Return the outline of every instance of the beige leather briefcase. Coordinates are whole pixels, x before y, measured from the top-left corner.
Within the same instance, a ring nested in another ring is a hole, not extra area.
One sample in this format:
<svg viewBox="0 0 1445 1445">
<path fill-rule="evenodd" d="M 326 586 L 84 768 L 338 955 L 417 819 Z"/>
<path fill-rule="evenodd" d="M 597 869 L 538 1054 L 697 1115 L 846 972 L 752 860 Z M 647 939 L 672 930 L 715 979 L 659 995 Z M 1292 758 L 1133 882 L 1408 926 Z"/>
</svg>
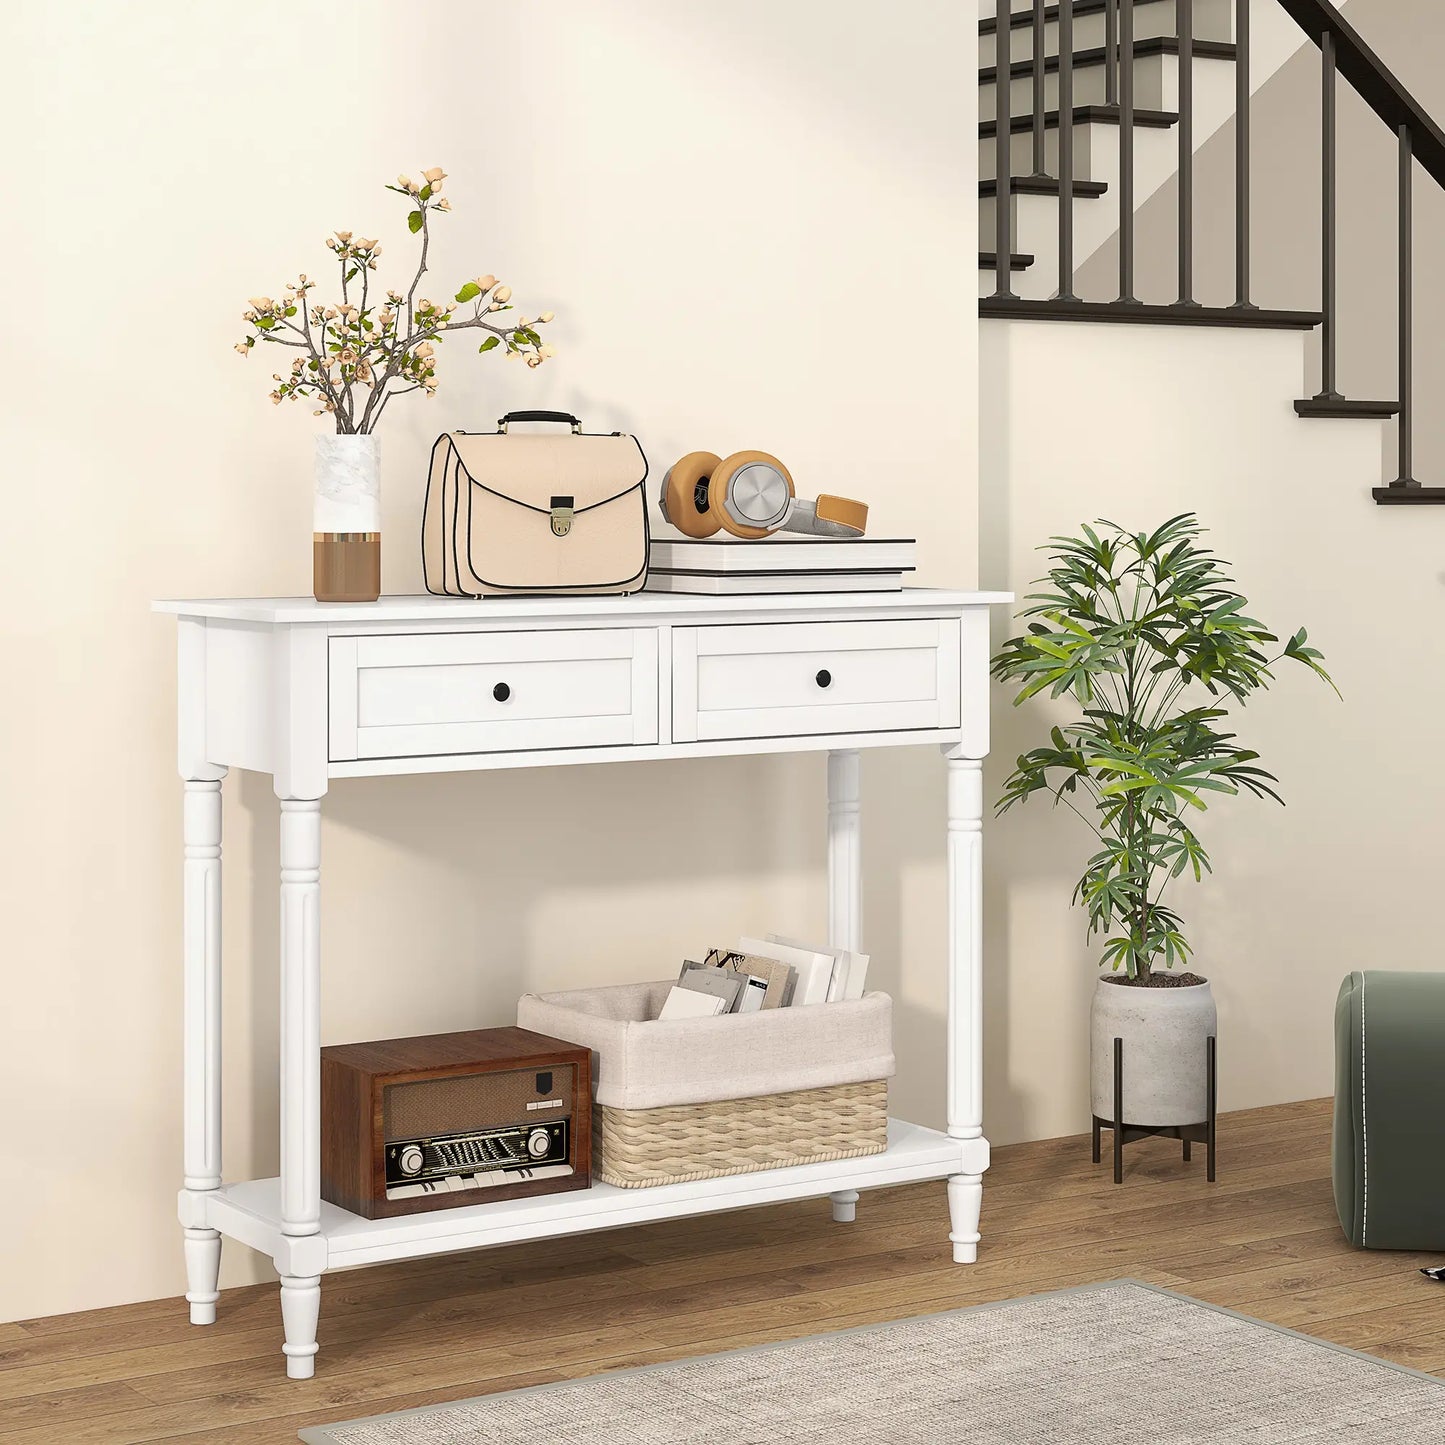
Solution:
<svg viewBox="0 0 1445 1445">
<path fill-rule="evenodd" d="M 618 594 L 640 590 L 646 580 L 649 538 L 645 490 L 648 463 L 636 438 L 626 434 L 585 434 L 578 419 L 562 412 L 513 412 L 500 419 L 496 433 L 446 433 L 433 447 L 423 518 L 424 583 L 430 593 L 449 596 Z M 511 434 L 508 424 L 518 421 L 561 422 L 571 427 L 567 434 Z"/>
</svg>

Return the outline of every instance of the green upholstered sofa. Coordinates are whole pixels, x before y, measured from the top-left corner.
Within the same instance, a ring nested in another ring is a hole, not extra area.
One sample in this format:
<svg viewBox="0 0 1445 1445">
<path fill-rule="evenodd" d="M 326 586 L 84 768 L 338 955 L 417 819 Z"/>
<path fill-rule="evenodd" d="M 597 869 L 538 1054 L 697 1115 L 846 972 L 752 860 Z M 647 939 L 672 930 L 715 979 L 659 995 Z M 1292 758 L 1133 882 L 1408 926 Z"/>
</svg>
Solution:
<svg viewBox="0 0 1445 1445">
<path fill-rule="evenodd" d="M 1335 1030 L 1336 1082 L 1333 1143 L 1333 1186 L 1338 1215 L 1348 1239 L 1357 1246 L 1380 1249 L 1445 1250 L 1445 973 L 1369 971 L 1348 975 L 1337 999 Z"/>
</svg>

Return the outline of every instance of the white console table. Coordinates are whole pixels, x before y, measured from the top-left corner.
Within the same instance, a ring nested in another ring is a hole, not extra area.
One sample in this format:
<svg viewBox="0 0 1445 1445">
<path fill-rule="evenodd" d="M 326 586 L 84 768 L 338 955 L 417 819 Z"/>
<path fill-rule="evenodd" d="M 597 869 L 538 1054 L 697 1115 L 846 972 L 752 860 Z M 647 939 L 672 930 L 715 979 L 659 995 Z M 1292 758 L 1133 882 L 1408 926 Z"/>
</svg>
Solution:
<svg viewBox="0 0 1445 1445">
<path fill-rule="evenodd" d="M 280 1273 L 287 1373 L 297 1379 L 313 1374 L 321 1276 L 326 1270 L 827 1194 L 836 1220 L 852 1220 L 859 1189 L 946 1177 L 954 1260 L 974 1261 L 988 1145 L 981 1131 L 981 761 L 988 747 L 988 605 L 1012 600 L 1005 594 L 906 589 L 902 593 L 724 598 L 645 594 L 622 598 L 461 600 L 404 596 L 361 605 L 322 605 L 308 598 L 160 602 L 179 624 L 179 767 L 184 783 L 184 1185 L 179 1195 L 192 1323 L 214 1322 L 222 1235 L 270 1255 Z M 827 752 L 829 941 L 854 950 L 860 946 L 859 748 L 937 744 L 946 758 L 949 902 L 947 1132 L 891 1120 L 887 1152 L 880 1155 L 647 1189 L 607 1187 L 367 1221 L 320 1199 L 320 808 L 332 778 L 796 751 Z M 221 781 L 231 766 L 271 775 L 280 803 L 280 1178 L 224 1184 L 221 1169 Z"/>
</svg>

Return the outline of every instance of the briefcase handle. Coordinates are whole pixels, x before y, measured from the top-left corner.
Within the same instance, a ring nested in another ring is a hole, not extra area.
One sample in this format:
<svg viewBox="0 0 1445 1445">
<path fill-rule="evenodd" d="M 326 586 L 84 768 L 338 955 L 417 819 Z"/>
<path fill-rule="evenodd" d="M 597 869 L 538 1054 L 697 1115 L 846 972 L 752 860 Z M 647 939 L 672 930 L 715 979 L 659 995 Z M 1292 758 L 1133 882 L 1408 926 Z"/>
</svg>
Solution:
<svg viewBox="0 0 1445 1445">
<path fill-rule="evenodd" d="M 582 425 L 580 419 L 571 414 L 558 411 L 544 410 L 520 410 L 507 413 L 498 422 L 498 432 L 506 433 L 510 423 L 515 421 L 532 422 L 550 422 L 570 425 L 573 434 L 580 434 Z"/>
</svg>

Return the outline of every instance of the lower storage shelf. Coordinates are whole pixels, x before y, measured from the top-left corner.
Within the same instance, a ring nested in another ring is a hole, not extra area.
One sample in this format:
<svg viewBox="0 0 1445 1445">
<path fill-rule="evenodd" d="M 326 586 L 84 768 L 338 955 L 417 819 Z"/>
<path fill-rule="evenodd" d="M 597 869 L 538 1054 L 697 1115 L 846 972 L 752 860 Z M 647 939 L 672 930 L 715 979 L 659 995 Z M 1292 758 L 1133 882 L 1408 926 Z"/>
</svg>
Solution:
<svg viewBox="0 0 1445 1445">
<path fill-rule="evenodd" d="M 862 1190 L 944 1177 L 960 1172 L 965 1142 L 925 1127 L 889 1119 L 887 1150 L 881 1154 L 641 1189 L 625 1189 L 598 1183 L 586 1191 L 501 1201 L 389 1219 L 369 1220 L 322 1202 L 319 1237 L 325 1244 L 327 1270 L 565 1235 L 828 1194 L 843 1190 Z M 279 1178 L 226 1185 L 206 1200 L 207 1226 L 275 1258 L 287 1239 L 281 1225 Z"/>
</svg>

